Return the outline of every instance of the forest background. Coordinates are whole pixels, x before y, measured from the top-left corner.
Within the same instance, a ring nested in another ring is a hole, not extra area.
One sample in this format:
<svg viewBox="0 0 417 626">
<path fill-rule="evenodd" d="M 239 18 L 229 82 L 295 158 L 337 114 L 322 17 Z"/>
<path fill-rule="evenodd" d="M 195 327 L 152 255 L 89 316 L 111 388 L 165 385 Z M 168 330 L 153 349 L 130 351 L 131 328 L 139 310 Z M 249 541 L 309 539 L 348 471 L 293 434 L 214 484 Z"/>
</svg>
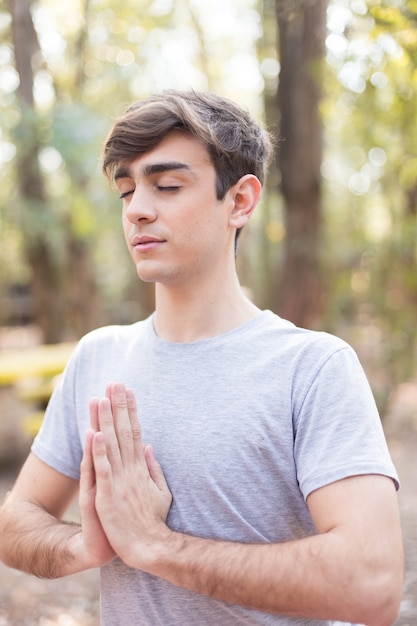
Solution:
<svg viewBox="0 0 417 626">
<path fill-rule="evenodd" d="M 237 259 L 240 278 L 260 307 L 269 308 L 300 325 L 336 333 L 354 346 L 363 362 L 382 414 L 397 385 L 415 379 L 417 340 L 417 0 L 147 0 L 74 0 L 68 3 L 51 0 L 0 0 L 0 326 L 35 325 L 44 343 L 75 340 L 90 329 L 107 323 L 129 323 L 147 315 L 153 308 L 153 290 L 138 281 L 123 242 L 118 197 L 101 175 L 99 157 L 102 143 L 114 119 L 134 100 L 169 88 L 213 90 L 240 103 L 265 123 L 276 138 L 276 154 L 261 205 L 251 223 L 243 232 Z"/>
</svg>

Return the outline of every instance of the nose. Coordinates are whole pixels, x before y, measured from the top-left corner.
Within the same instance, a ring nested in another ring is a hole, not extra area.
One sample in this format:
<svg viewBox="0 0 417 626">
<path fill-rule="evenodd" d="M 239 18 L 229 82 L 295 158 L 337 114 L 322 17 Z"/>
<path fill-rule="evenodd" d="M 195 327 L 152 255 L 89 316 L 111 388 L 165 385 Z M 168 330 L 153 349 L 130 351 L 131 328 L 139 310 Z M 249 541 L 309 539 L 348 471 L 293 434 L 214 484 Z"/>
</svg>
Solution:
<svg viewBox="0 0 417 626">
<path fill-rule="evenodd" d="M 155 200 L 152 193 L 144 188 L 137 186 L 134 192 L 132 193 L 130 201 L 125 210 L 125 216 L 130 222 L 135 224 L 143 220 L 151 222 L 155 220 L 157 216 L 156 208 L 154 202 Z"/>
</svg>

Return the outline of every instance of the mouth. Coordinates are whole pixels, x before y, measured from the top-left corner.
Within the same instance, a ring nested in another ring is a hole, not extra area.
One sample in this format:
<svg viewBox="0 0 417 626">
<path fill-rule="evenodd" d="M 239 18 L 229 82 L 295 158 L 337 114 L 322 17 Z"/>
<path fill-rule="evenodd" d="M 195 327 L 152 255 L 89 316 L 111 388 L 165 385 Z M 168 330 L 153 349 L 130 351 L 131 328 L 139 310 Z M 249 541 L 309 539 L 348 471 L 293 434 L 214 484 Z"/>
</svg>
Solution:
<svg viewBox="0 0 417 626">
<path fill-rule="evenodd" d="M 145 235 L 137 235 L 133 237 L 131 243 L 132 247 L 137 251 L 144 252 L 152 250 L 158 247 L 166 241 L 164 240 L 153 236 Z"/>
</svg>

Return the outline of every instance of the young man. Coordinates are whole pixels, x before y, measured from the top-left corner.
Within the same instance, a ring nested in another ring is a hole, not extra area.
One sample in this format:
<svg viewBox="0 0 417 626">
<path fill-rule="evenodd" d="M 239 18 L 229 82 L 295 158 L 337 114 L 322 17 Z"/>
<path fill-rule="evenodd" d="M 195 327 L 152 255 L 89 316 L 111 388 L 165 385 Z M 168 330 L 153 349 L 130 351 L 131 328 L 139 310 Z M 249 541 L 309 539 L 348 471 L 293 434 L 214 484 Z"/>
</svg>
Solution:
<svg viewBox="0 0 417 626">
<path fill-rule="evenodd" d="M 156 311 L 150 318 L 130 326 L 101 328 L 87 335 L 78 346 L 50 402 L 41 432 L 0 514 L 1 557 L 5 563 L 43 577 L 59 577 L 91 567 L 102 567 L 102 625 L 210 626 L 247 624 L 328 625 L 342 622 L 375 626 L 391 626 L 398 612 L 402 582 L 402 545 L 396 497 L 397 481 L 370 389 L 354 352 L 342 341 L 327 334 L 298 329 L 269 311 L 260 311 L 241 291 L 235 268 L 235 238 L 256 207 L 271 149 L 267 134 L 235 104 L 211 94 L 168 92 L 133 105 L 114 126 L 104 147 L 104 171 L 120 190 L 125 239 L 140 279 L 156 283 Z M 81 525 L 61 521 L 79 486 Z"/>
</svg>

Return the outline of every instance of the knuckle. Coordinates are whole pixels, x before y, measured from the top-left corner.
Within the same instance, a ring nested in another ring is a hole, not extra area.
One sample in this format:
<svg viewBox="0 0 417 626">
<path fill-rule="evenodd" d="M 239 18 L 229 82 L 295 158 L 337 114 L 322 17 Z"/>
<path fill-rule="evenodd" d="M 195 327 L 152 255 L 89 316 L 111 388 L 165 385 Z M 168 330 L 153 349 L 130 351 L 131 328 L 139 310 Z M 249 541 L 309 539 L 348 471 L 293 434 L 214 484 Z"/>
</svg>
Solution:
<svg viewBox="0 0 417 626">
<path fill-rule="evenodd" d="M 117 442 L 115 441 L 113 442 L 108 443 L 107 448 L 107 453 L 109 457 L 114 458 L 120 454 L 119 446 Z M 103 448 L 103 453 L 104 455 L 105 451 Z"/>
<path fill-rule="evenodd" d="M 124 428 L 120 431 L 120 436 L 122 440 L 128 443 L 130 443 L 131 442 L 133 438 L 133 434 L 131 429 L 128 427 Z"/>
<path fill-rule="evenodd" d="M 100 424 L 104 426 L 105 427 L 112 426 L 113 424 L 113 417 L 112 413 L 108 411 L 104 411 L 100 416 Z"/>
</svg>

